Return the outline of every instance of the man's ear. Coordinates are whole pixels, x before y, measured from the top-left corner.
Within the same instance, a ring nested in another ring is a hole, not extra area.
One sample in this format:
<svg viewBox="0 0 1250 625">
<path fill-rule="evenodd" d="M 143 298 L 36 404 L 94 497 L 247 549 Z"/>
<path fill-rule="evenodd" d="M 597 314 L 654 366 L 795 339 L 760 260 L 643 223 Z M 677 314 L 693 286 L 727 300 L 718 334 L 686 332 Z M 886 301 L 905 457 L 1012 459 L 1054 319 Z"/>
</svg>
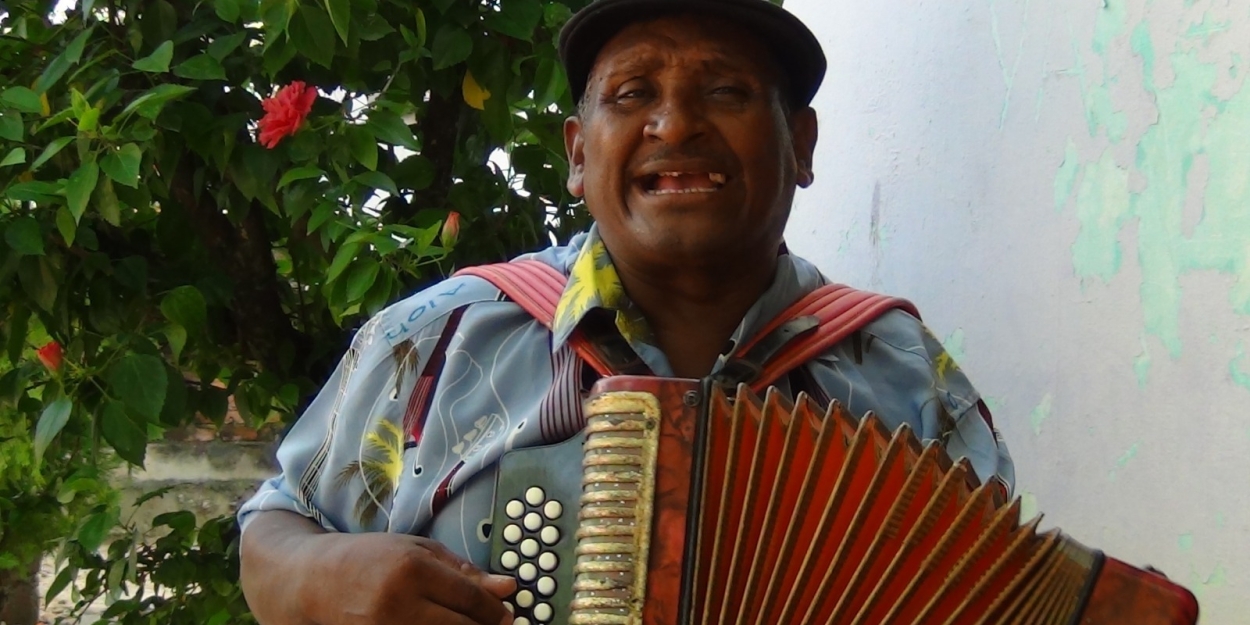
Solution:
<svg viewBox="0 0 1250 625">
<path fill-rule="evenodd" d="M 800 187 L 807 188 L 814 182 L 814 152 L 818 137 L 818 123 L 816 111 L 809 106 L 792 114 L 790 123 L 794 152 L 797 163 L 797 171 L 796 182 Z"/>
<path fill-rule="evenodd" d="M 582 135 L 582 120 L 575 115 L 566 119 L 564 125 L 564 134 L 569 171 L 566 187 L 572 196 L 580 198 L 584 196 L 584 139 Z"/>
</svg>

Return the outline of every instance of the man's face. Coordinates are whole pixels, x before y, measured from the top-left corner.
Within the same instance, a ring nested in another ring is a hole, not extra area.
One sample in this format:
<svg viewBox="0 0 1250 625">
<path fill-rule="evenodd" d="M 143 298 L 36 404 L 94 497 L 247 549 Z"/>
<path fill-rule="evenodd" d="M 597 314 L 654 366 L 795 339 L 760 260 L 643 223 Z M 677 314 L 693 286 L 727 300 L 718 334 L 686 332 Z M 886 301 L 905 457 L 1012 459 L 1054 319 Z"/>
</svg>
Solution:
<svg viewBox="0 0 1250 625">
<path fill-rule="evenodd" d="M 615 261 L 656 265 L 718 265 L 758 259 L 776 253 L 787 220 L 796 184 L 807 186 L 812 182 L 810 163 L 816 137 L 815 114 L 810 108 L 787 114 L 771 55 L 748 30 L 714 18 L 682 15 L 628 25 L 602 48 L 591 74 L 581 115 L 566 121 L 565 134 L 571 168 L 568 190 L 584 198 Z"/>
</svg>

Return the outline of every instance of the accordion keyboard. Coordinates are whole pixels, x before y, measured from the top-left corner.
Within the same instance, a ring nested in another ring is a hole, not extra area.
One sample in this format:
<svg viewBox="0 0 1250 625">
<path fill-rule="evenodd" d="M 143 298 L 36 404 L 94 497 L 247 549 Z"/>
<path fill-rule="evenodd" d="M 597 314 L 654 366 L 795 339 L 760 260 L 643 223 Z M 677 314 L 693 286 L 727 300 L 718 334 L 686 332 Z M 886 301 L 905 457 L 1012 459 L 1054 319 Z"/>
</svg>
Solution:
<svg viewBox="0 0 1250 625">
<path fill-rule="evenodd" d="M 501 458 L 497 482 L 491 534 L 491 572 L 511 576 L 517 580 L 517 591 L 505 601 L 505 606 L 513 613 L 515 625 L 563 625 L 566 620 L 567 606 L 572 596 L 574 552 L 582 474 L 582 449 L 584 434 L 558 444 L 510 451 Z"/>
</svg>

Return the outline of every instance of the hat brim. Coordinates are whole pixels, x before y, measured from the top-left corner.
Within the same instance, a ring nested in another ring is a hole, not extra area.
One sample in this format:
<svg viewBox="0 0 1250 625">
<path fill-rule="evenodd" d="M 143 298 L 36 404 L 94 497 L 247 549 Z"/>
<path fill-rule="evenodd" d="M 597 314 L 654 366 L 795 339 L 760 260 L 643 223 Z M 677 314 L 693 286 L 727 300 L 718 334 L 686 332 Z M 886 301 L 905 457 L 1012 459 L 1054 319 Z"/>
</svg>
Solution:
<svg viewBox="0 0 1250 625">
<path fill-rule="evenodd" d="M 721 17 L 743 25 L 759 36 L 765 45 L 771 49 L 790 78 L 790 103 L 806 107 L 816 95 L 826 70 L 826 60 L 819 42 L 811 31 L 793 14 L 766 0 L 597 0 L 574 15 L 561 31 L 559 42 L 559 52 L 565 67 L 574 100 L 579 102 L 585 91 L 590 73 L 602 47 L 623 28 L 631 23 L 676 13 L 696 13 Z"/>
</svg>

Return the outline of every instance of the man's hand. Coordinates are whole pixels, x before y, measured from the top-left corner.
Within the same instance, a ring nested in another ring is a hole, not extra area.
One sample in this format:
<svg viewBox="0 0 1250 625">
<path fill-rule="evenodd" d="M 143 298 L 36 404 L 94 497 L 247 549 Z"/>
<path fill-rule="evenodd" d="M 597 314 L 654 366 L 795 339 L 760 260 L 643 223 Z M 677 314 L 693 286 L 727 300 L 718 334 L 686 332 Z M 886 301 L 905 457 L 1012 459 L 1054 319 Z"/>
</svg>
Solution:
<svg viewBox="0 0 1250 625">
<path fill-rule="evenodd" d="M 243 538 L 241 576 L 245 595 L 259 621 L 265 625 L 507 625 L 513 620 L 501 601 L 515 589 L 514 579 L 483 573 L 435 541 L 418 537 L 386 533 L 354 534 L 325 533 L 319 526 L 300 516 L 282 512 L 264 512 L 251 522 Z"/>
</svg>

